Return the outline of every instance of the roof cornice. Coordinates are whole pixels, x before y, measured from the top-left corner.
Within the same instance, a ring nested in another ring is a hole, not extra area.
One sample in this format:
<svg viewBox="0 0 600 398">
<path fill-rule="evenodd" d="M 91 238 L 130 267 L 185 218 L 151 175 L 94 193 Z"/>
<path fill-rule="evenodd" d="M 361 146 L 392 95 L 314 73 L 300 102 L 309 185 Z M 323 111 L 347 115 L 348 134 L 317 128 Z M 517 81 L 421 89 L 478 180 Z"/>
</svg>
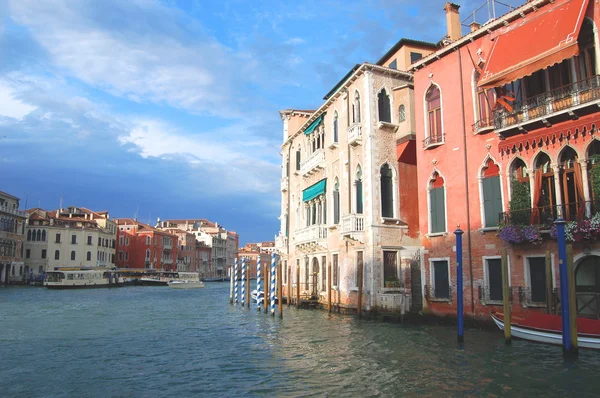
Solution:
<svg viewBox="0 0 600 398">
<path fill-rule="evenodd" d="M 509 23 L 517 19 L 524 17 L 526 13 L 533 12 L 546 5 L 554 2 L 554 0 L 533 0 L 522 5 L 514 10 L 509 12 L 497 19 L 488 22 L 475 31 L 471 32 L 452 43 L 412 64 L 409 71 L 414 72 L 436 61 L 446 55 L 500 28 L 504 27 Z"/>
</svg>

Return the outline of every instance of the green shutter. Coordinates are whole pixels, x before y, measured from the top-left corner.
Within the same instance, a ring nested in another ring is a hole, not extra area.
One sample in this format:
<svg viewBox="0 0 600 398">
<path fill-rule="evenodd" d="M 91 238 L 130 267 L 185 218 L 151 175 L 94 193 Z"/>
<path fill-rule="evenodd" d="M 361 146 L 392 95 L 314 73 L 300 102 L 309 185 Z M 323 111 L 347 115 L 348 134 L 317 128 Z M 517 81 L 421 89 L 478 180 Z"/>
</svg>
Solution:
<svg viewBox="0 0 600 398">
<path fill-rule="evenodd" d="M 443 187 L 439 188 L 435 188 L 430 190 L 430 208 L 431 230 L 432 233 L 445 232 L 446 230 L 445 219 L 444 188 Z"/>
<path fill-rule="evenodd" d="M 499 214 L 502 213 L 502 202 L 500 184 L 500 177 L 498 176 L 483 178 L 484 213 L 485 215 L 485 227 L 493 227 L 498 226 L 499 220 Z"/>
</svg>

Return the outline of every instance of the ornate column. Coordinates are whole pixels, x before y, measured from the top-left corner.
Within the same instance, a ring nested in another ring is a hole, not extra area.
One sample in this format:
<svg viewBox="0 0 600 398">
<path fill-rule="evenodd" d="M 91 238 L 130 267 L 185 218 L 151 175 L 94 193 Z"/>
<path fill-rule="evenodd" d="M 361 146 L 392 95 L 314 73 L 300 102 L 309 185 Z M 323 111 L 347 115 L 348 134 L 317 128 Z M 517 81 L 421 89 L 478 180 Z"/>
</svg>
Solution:
<svg viewBox="0 0 600 398">
<path fill-rule="evenodd" d="M 534 206 L 533 199 L 535 187 L 535 169 L 531 170 L 527 170 L 528 174 L 530 187 L 530 199 L 531 207 L 533 210 Z"/>
<path fill-rule="evenodd" d="M 581 167 L 582 179 L 582 183 L 584 195 L 585 207 L 585 215 L 587 218 L 591 217 L 591 202 L 589 185 L 588 166 L 587 159 L 580 159 L 578 161 Z"/>
<path fill-rule="evenodd" d="M 560 164 L 550 164 L 553 170 L 554 176 L 554 181 L 555 195 L 557 211 L 557 217 L 563 217 L 562 201 L 561 188 L 562 185 L 560 179 Z"/>
</svg>

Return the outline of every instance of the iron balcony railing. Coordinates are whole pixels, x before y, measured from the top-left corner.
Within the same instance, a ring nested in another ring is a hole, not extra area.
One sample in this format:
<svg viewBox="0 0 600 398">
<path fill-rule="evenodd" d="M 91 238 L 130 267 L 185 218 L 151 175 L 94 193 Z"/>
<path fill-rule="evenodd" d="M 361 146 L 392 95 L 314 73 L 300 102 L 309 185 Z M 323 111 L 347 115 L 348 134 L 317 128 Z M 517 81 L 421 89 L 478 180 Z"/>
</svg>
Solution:
<svg viewBox="0 0 600 398">
<path fill-rule="evenodd" d="M 568 221 L 578 221 L 590 218 L 593 215 L 600 209 L 600 199 L 591 201 L 583 201 L 566 204 L 550 206 L 541 206 L 534 208 L 516 210 L 500 213 L 499 218 L 500 222 L 506 225 L 537 225 L 550 228 L 556 219 L 560 217 Z"/>
<path fill-rule="evenodd" d="M 474 133 L 478 132 L 482 130 L 487 129 L 494 128 L 495 126 L 493 117 L 486 117 L 488 118 L 484 118 L 477 121 L 472 125 L 472 129 Z"/>
<path fill-rule="evenodd" d="M 499 292 L 494 289 L 492 289 L 488 286 L 478 286 L 478 297 L 480 302 L 485 303 L 489 302 L 496 303 L 503 301 L 503 292 L 501 286 Z M 512 285 L 509 289 L 509 298 L 510 302 L 513 302 L 513 289 Z"/>
<path fill-rule="evenodd" d="M 496 129 L 505 129 L 517 124 L 538 119 L 582 105 L 600 100 L 600 76 L 596 75 L 586 79 L 557 88 L 512 104 L 513 108 L 510 112 L 503 108 L 495 109 L 493 113 L 494 124 Z"/>
<path fill-rule="evenodd" d="M 441 287 L 437 287 L 432 285 L 425 285 L 425 299 L 432 301 L 451 301 L 452 299 L 453 286 L 451 285 Z"/>
<path fill-rule="evenodd" d="M 423 144 L 424 148 L 426 148 L 432 145 L 444 143 L 443 135 L 432 135 L 423 140 Z"/>
</svg>

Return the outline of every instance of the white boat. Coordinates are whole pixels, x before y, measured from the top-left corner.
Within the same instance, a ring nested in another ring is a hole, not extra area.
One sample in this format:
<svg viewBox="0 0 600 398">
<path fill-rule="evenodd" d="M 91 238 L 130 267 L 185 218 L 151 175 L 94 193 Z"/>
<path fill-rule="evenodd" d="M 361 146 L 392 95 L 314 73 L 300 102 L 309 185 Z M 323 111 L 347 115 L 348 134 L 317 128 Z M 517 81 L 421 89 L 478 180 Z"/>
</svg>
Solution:
<svg viewBox="0 0 600 398">
<path fill-rule="evenodd" d="M 562 345 L 561 317 L 556 315 L 548 314 L 535 313 L 526 318 L 516 318 L 511 321 L 511 335 L 516 338 L 550 344 L 557 345 Z M 578 347 L 583 348 L 600 349 L 600 335 L 598 332 L 599 321 L 593 319 L 577 318 L 578 334 Z M 504 330 L 504 318 L 502 313 L 491 313 L 491 316 L 496 325 L 502 330 Z"/>
<path fill-rule="evenodd" d="M 202 288 L 204 287 L 204 283 L 198 280 L 173 280 L 169 282 L 168 281 L 168 286 L 172 288 L 181 289 L 189 289 Z"/>
<path fill-rule="evenodd" d="M 253 290 L 252 290 L 250 295 L 252 300 L 252 301 L 257 302 L 257 298 L 258 298 L 258 302 L 259 304 L 263 302 L 264 298 L 264 291 L 257 292 L 257 290 L 255 289 Z M 277 297 L 275 297 L 275 303 L 279 302 L 278 301 Z"/>
<path fill-rule="evenodd" d="M 46 272 L 48 273 L 43 285 L 50 289 L 63 289 L 86 288 L 98 288 L 119 287 L 123 286 L 123 282 L 117 273 L 105 270 L 58 270 Z"/>
</svg>

